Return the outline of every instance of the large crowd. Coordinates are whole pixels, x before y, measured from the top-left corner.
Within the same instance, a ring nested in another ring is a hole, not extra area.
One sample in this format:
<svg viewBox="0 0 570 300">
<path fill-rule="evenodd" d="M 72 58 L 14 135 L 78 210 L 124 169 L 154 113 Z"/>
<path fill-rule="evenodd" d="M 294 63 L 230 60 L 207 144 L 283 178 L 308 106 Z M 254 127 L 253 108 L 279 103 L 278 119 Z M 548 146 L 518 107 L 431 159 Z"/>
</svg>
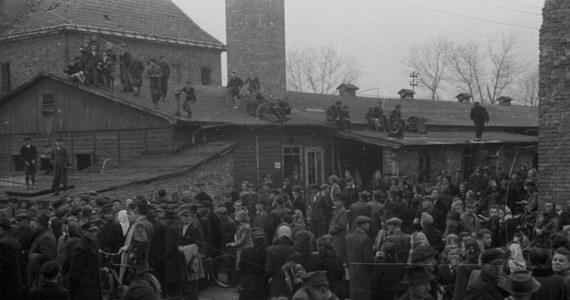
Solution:
<svg viewBox="0 0 570 300">
<path fill-rule="evenodd" d="M 304 187 L 297 173 L 277 186 L 267 174 L 258 188 L 247 182 L 230 191 L 220 191 L 221 199 L 208 195 L 205 184 L 198 184 L 194 193 L 187 190 L 180 195 L 162 190 L 154 197 L 137 196 L 113 199 L 92 192 L 75 197 L 64 195 L 44 206 L 32 201 L 10 198 L 0 217 L 0 293 L 3 299 L 46 299 L 37 296 L 58 292 L 64 297 L 51 299 L 101 299 L 104 292 L 102 275 L 104 253 L 122 253 L 121 264 L 136 263 L 150 270 L 162 285 L 162 297 L 196 299 L 198 292 L 210 283 L 203 273 L 208 261 L 221 255 L 234 257 L 229 277 L 232 284 L 239 286 L 241 299 L 428 299 L 501 299 L 523 295 L 537 299 L 567 299 L 570 295 L 570 281 L 565 278 L 570 269 L 570 210 L 568 206 L 539 198 L 537 192 L 537 172 L 524 163 L 519 170 L 508 174 L 480 166 L 465 180 L 462 170 L 440 173 L 433 183 L 412 185 L 409 177 L 385 176 L 378 170 L 368 182 L 347 170 L 342 178 L 331 174 L 326 184 Z M 158 299 L 159 295 L 147 284 L 141 284 L 121 266 L 118 270 L 122 284 L 131 284 L 123 299 Z"/>
</svg>

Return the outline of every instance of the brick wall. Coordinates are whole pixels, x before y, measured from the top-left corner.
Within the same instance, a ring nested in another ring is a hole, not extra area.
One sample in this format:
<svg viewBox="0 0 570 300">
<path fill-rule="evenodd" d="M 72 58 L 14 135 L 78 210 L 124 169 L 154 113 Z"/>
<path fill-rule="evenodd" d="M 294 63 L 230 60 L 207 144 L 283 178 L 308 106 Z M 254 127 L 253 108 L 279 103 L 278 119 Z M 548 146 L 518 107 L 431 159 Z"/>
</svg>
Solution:
<svg viewBox="0 0 570 300">
<path fill-rule="evenodd" d="M 236 71 L 243 80 L 249 75 L 250 70 L 255 70 L 261 82 L 262 91 L 264 95 L 280 95 L 285 92 L 286 82 L 285 28 L 284 9 L 284 0 L 226 0 L 226 19 L 228 66 L 228 72 Z"/>
<path fill-rule="evenodd" d="M 78 32 L 67 32 L 27 39 L 0 43 L 0 62 L 10 62 L 12 88 L 17 87 L 42 71 L 60 74 L 71 59 L 80 55 L 79 49 L 86 34 Z M 164 55 L 171 66 L 171 84 L 182 84 L 189 78 L 196 84 L 201 84 L 201 67 L 209 68 L 211 72 L 212 84 L 221 84 L 221 51 L 209 49 L 176 45 L 155 43 L 139 40 L 114 37 L 101 35 L 100 46 L 104 48 L 106 40 L 118 46 L 122 42 L 126 43 L 131 53 L 144 61 Z M 115 52 L 119 54 L 119 49 L 115 47 Z M 115 73 L 118 74 L 118 66 Z M 117 85 L 120 80 L 116 80 Z"/>
<path fill-rule="evenodd" d="M 553 199 L 557 201 L 565 201 L 570 195 L 570 76 L 570 48 L 569 44 L 570 30 L 570 2 L 557 0 L 546 0 L 543 12 L 543 24 L 540 31 L 539 84 L 539 146 L 538 150 L 539 156 L 539 192 L 541 197 Z"/>
<path fill-rule="evenodd" d="M 205 191 L 213 197 L 215 206 L 221 202 L 223 193 L 230 190 L 234 184 L 234 154 L 229 154 L 215 160 L 210 161 L 183 175 L 151 182 L 147 184 L 136 185 L 118 190 L 103 193 L 111 198 L 117 198 L 124 199 L 136 197 L 138 195 L 143 195 L 148 198 L 150 194 L 156 195 L 159 189 L 165 189 L 169 195 L 176 190 L 180 195 L 183 190 L 190 190 L 193 196 L 197 193 L 196 183 L 204 183 L 206 187 Z"/>
</svg>

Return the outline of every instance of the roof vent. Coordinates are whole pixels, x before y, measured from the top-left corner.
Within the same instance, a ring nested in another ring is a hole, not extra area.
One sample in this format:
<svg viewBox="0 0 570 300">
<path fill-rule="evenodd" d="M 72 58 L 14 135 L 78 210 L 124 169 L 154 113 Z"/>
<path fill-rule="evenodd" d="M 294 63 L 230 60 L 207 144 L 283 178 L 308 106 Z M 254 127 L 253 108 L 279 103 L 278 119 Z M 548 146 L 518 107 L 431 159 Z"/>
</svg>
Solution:
<svg viewBox="0 0 570 300">
<path fill-rule="evenodd" d="M 458 99 L 458 102 L 463 103 L 469 103 L 472 96 L 470 94 L 466 93 L 461 93 L 454 97 Z"/>
<path fill-rule="evenodd" d="M 397 93 L 400 95 L 400 99 L 414 99 L 414 97 L 415 91 L 408 89 L 402 89 Z"/>
<path fill-rule="evenodd" d="M 338 91 L 340 96 L 356 96 L 356 92 L 359 88 L 358 86 L 348 83 L 341 83 L 337 88 Z"/>
<path fill-rule="evenodd" d="M 507 96 L 500 96 L 497 100 L 499 104 L 499 105 L 504 106 L 511 106 L 511 102 L 513 99 L 511 97 Z"/>
</svg>

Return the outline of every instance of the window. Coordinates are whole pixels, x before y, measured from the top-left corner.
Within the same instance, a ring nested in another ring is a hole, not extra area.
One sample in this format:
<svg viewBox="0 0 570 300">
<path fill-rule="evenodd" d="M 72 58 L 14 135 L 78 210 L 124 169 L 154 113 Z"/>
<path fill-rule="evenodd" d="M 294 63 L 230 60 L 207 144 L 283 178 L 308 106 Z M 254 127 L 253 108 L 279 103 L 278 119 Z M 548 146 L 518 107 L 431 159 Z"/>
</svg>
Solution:
<svg viewBox="0 0 570 300">
<path fill-rule="evenodd" d="M 418 182 L 421 183 L 426 183 L 430 181 L 430 159 L 429 155 L 422 151 L 419 155 L 418 178 Z"/>
<path fill-rule="evenodd" d="M 1 91 L 5 93 L 7 93 L 11 91 L 11 76 L 10 63 L 8 62 L 2 62 L 1 65 L 0 78 L 1 76 Z"/>
<path fill-rule="evenodd" d="M 42 94 L 42 110 L 44 114 L 51 114 L 55 113 L 55 94 L 53 93 L 46 93 Z"/>
<path fill-rule="evenodd" d="M 307 186 L 316 184 L 319 185 L 324 183 L 324 153 L 323 149 L 319 147 L 320 148 L 307 148 L 305 152 L 305 164 L 306 184 Z"/>
<path fill-rule="evenodd" d="M 202 85 L 210 85 L 211 83 L 211 76 L 212 70 L 209 68 L 202 67 L 201 70 L 201 79 Z"/>
<path fill-rule="evenodd" d="M 294 177 L 295 171 L 300 178 L 301 176 L 301 146 L 283 146 L 283 176 L 291 178 Z"/>
<path fill-rule="evenodd" d="M 85 169 L 91 166 L 92 164 L 92 155 L 90 154 L 75 154 L 75 165 L 78 171 Z"/>
</svg>

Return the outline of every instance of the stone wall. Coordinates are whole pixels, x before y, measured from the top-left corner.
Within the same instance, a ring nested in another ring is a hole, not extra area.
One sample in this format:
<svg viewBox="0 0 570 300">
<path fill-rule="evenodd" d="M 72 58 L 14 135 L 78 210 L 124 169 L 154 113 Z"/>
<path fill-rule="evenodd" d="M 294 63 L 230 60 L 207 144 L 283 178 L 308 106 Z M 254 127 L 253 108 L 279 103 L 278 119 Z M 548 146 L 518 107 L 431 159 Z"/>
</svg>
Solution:
<svg viewBox="0 0 570 300">
<path fill-rule="evenodd" d="M 539 84 L 539 146 L 538 150 L 539 156 L 539 192 L 541 197 L 558 201 L 564 201 L 570 197 L 570 0 L 546 0 L 543 12 L 543 24 L 540 31 Z"/>
<path fill-rule="evenodd" d="M 165 189 L 169 195 L 173 192 L 181 193 L 186 190 L 189 190 L 193 196 L 197 193 L 196 183 L 205 183 L 205 191 L 214 198 L 215 205 L 220 203 L 224 192 L 230 192 L 234 184 L 234 154 L 229 154 L 220 158 L 207 162 L 183 175 L 151 182 L 147 184 L 141 184 L 103 193 L 112 199 L 116 198 L 121 199 L 133 198 L 139 195 L 143 195 L 148 199 L 151 194 L 156 195 L 159 189 Z"/>
<path fill-rule="evenodd" d="M 80 55 L 79 49 L 87 33 L 73 32 L 62 32 L 56 34 L 0 43 L 0 62 L 10 62 L 12 88 L 16 88 L 41 72 L 48 72 L 60 75 L 73 58 Z M 101 35 L 99 41 L 100 46 L 104 49 L 106 41 L 112 43 L 117 55 L 120 51 L 119 46 L 122 42 L 126 43 L 130 52 L 144 62 L 152 58 L 158 59 L 163 54 L 171 67 L 170 83 L 175 85 L 182 84 L 190 78 L 194 84 L 201 84 L 201 68 L 207 68 L 211 70 L 212 85 L 221 85 L 221 54 L 220 50 L 151 42 L 140 40 L 114 37 Z M 115 70 L 115 83 L 120 84 L 118 63 Z"/>
<path fill-rule="evenodd" d="M 285 93 L 286 81 L 285 25 L 284 10 L 284 0 L 226 0 L 226 20 L 227 42 L 228 72 L 236 71 L 243 80 L 249 75 L 251 70 L 255 71 L 260 80 L 262 93 L 267 96 L 272 95 L 277 96 Z"/>
</svg>

